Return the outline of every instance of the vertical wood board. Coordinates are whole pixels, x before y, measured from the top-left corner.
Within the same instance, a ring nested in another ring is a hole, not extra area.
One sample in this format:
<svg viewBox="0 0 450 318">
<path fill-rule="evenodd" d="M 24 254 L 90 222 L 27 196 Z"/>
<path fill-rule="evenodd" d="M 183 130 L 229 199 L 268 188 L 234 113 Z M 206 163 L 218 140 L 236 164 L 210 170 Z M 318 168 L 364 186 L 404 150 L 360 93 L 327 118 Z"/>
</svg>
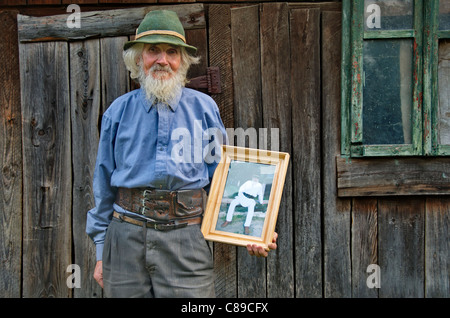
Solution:
<svg viewBox="0 0 450 318">
<path fill-rule="evenodd" d="M 352 280 L 352 297 L 361 298 L 374 298 L 378 297 L 378 288 L 369 288 L 367 285 L 367 280 L 372 272 L 367 273 L 368 267 L 372 264 L 378 265 L 378 230 L 377 207 L 377 198 L 355 198 L 352 202 L 352 227 L 351 232 Z"/>
<path fill-rule="evenodd" d="M 413 297 L 424 297 L 424 276 L 425 272 L 424 263 L 424 220 L 425 205 L 423 198 L 413 198 L 407 201 L 394 198 L 392 199 L 379 199 L 378 206 L 379 237 L 378 242 L 379 260 L 379 264 L 381 272 L 381 285 L 379 291 L 379 296 L 383 298 L 402 297 L 400 298 Z"/>
<path fill-rule="evenodd" d="M 95 206 L 92 185 L 99 138 L 98 126 L 101 106 L 100 85 L 100 43 L 98 39 L 70 43 L 70 78 L 71 100 L 72 145 L 73 179 L 73 232 L 74 262 L 81 268 L 81 288 L 74 289 L 74 297 L 80 298 L 95 297 L 101 297 L 102 290 L 92 277 L 96 263 L 95 252 L 95 245 L 86 233 L 86 223 L 87 211 Z"/>
<path fill-rule="evenodd" d="M 66 269 L 71 263 L 71 232 L 72 180 L 71 160 L 70 111 L 68 49 L 68 44 L 63 42 L 48 42 L 50 43 L 19 44 L 21 68 L 21 91 L 23 130 L 23 149 L 24 183 L 23 192 L 24 196 L 23 207 L 24 218 L 23 249 L 23 297 L 68 297 L 71 293 L 66 284 Z"/>
<path fill-rule="evenodd" d="M 339 134 L 340 122 L 340 96 L 341 92 L 340 79 L 341 29 L 340 12 L 330 12 L 324 11 L 322 15 L 321 25 L 322 29 L 321 38 L 321 82 L 322 88 L 321 92 L 322 106 L 322 177 L 323 215 L 322 223 L 323 235 L 323 259 L 323 297 L 351 297 L 351 277 L 352 273 L 351 262 L 351 207 L 351 200 L 337 198 L 336 177 L 337 173 L 334 158 L 340 154 L 340 138 Z"/>
<path fill-rule="evenodd" d="M 448 298 L 450 294 L 450 199 L 447 197 L 431 197 L 426 199 L 425 234 L 425 297 L 432 298 Z"/>
<path fill-rule="evenodd" d="M 228 5 L 213 4 L 208 7 L 209 27 L 208 31 L 209 35 L 209 65 L 218 66 L 220 70 L 222 87 L 222 93 L 212 96 L 218 106 L 222 120 L 226 128 L 234 127 L 234 122 L 232 65 L 231 55 L 230 6 Z M 237 297 L 237 282 L 236 247 L 220 243 L 214 243 L 214 263 L 216 279 L 216 297 Z"/>
<path fill-rule="evenodd" d="M 17 27 L 15 19 L 15 13 L 11 11 L 2 11 L 0 15 L 0 27 L 3 31 L 0 35 L 0 88 L 0 136 L 0 165 L 1 169 L 0 180 L 0 280 L 0 298 L 21 297 L 22 227 L 22 127 L 20 104 L 20 87 L 19 58 L 17 32 Z"/>
<path fill-rule="evenodd" d="M 129 73 L 126 69 L 122 56 L 123 48 L 124 43 L 128 41 L 128 37 L 124 37 L 100 38 L 100 59 L 102 67 L 101 70 L 101 88 L 102 104 L 101 115 L 105 111 L 116 98 L 126 93 L 130 90 Z"/>
<path fill-rule="evenodd" d="M 259 5 L 252 6 L 240 7 L 231 9 L 231 28 L 233 72 L 234 96 L 234 118 L 235 128 L 242 128 L 245 130 L 249 128 L 254 128 L 257 130 L 262 127 L 261 75 L 261 64 L 260 66 L 261 55 L 259 37 Z M 235 145 L 240 146 L 246 146 L 239 140 Z"/>
<path fill-rule="evenodd" d="M 263 126 L 268 129 L 268 149 L 292 153 L 292 139 L 290 87 L 290 74 L 289 70 L 291 65 L 289 31 L 289 11 L 287 3 L 262 3 L 260 7 L 260 28 L 262 101 Z M 293 297 L 295 293 L 294 286 L 294 259 L 292 195 L 292 159 L 288 167 L 277 221 L 276 230 L 279 234 L 277 242 L 278 248 L 267 258 L 267 297 Z M 278 128 L 278 138 L 273 136 Z"/>
<path fill-rule="evenodd" d="M 321 229 L 321 134 L 320 63 L 320 9 L 314 8 L 312 9 L 296 9 L 290 11 L 291 83 L 292 115 L 292 159 L 294 203 L 295 235 L 294 240 L 295 244 L 296 297 L 322 297 L 322 273 L 320 264 L 322 259 Z"/>
</svg>

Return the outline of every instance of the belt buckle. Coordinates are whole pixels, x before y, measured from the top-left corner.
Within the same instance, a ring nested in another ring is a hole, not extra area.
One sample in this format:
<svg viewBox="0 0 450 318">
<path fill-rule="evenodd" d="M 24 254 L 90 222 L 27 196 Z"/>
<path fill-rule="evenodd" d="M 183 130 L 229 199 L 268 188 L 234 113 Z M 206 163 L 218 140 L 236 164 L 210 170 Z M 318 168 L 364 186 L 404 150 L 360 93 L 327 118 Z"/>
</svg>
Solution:
<svg viewBox="0 0 450 318">
<path fill-rule="evenodd" d="M 148 200 L 147 197 L 147 193 L 151 193 L 151 190 L 147 189 L 146 188 L 143 192 L 143 198 L 141 200 L 142 207 L 141 205 L 140 209 L 140 213 L 141 215 L 145 215 L 146 208 L 147 209 L 148 209 L 145 205 L 145 204 Z"/>
</svg>

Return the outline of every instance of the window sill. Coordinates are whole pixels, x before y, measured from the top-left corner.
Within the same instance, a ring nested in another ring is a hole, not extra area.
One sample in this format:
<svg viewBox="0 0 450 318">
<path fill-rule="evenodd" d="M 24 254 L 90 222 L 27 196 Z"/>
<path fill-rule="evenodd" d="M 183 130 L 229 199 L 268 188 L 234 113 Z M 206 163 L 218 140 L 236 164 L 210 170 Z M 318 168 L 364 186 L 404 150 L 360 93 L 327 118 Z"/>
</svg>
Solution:
<svg viewBox="0 0 450 318">
<path fill-rule="evenodd" d="M 339 197 L 376 196 L 422 195 L 450 195 L 450 158 L 446 157 L 425 157 L 419 158 L 415 157 L 401 158 L 350 158 L 336 157 L 337 171 L 337 188 Z"/>
</svg>

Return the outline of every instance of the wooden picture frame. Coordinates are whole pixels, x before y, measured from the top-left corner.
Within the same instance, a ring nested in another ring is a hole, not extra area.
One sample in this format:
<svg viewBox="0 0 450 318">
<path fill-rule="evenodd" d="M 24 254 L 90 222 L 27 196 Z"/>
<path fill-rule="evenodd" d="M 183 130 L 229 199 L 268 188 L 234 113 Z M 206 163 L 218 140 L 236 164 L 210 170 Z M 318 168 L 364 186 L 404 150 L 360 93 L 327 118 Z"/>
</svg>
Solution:
<svg viewBox="0 0 450 318">
<path fill-rule="evenodd" d="M 256 244 L 268 250 L 268 246 L 272 241 L 276 223 L 290 155 L 287 153 L 223 145 L 221 149 L 221 158 L 213 177 L 201 229 L 206 240 L 241 246 L 246 246 L 250 244 Z"/>
</svg>

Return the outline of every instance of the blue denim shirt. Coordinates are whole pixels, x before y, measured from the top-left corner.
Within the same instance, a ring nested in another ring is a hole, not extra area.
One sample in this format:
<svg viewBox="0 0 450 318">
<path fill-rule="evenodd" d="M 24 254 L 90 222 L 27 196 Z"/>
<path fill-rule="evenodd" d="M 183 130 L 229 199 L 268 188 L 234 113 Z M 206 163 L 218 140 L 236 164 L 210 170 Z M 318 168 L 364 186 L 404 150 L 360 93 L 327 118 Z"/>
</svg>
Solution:
<svg viewBox="0 0 450 318">
<path fill-rule="evenodd" d="M 118 187 L 132 188 L 141 187 L 148 187 L 171 190 L 192 189 L 204 188 L 208 191 L 210 182 L 220 157 L 220 145 L 226 142 L 226 133 L 216 103 L 207 95 L 191 89 L 183 88 L 182 93 L 169 103 L 165 104 L 146 99 L 144 90 L 138 89 L 128 93 L 116 99 L 103 115 L 99 145 L 93 183 L 95 207 L 88 212 L 86 231 L 96 244 L 97 252 L 97 260 L 101 260 L 105 235 L 114 210 L 124 213 L 129 213 L 114 203 Z"/>
</svg>

